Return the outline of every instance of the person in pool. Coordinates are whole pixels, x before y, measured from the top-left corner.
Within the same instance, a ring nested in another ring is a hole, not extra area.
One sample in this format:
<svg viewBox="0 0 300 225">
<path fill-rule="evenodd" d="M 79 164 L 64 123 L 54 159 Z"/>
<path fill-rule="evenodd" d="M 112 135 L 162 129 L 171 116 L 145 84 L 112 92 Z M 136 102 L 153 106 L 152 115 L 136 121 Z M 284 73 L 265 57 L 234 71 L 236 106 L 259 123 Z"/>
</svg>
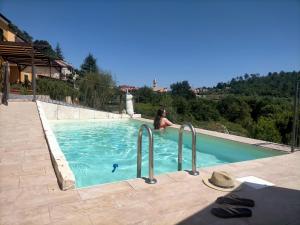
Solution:
<svg viewBox="0 0 300 225">
<path fill-rule="evenodd" d="M 163 109 L 159 109 L 157 112 L 156 116 L 154 120 L 154 129 L 157 130 L 167 128 L 165 127 L 169 126 L 173 125 L 173 123 L 169 121 L 166 117 L 166 111 Z"/>
</svg>

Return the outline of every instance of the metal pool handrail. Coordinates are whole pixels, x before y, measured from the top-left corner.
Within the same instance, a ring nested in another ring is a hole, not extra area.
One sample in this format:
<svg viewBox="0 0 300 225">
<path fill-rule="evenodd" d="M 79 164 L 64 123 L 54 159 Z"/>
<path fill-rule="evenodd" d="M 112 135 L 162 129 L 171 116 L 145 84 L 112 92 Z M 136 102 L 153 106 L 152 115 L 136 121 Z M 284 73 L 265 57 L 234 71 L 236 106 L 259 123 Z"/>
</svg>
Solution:
<svg viewBox="0 0 300 225">
<path fill-rule="evenodd" d="M 179 131 L 178 150 L 178 171 L 181 171 L 182 169 L 182 142 L 183 132 L 185 127 L 189 127 L 192 133 L 192 171 L 189 173 L 195 176 L 199 175 L 199 173 L 196 169 L 196 134 L 195 129 L 191 123 L 181 125 Z"/>
<path fill-rule="evenodd" d="M 147 130 L 149 139 L 149 178 L 145 181 L 150 184 L 154 184 L 158 181 L 154 178 L 153 167 L 154 167 L 153 152 L 153 135 L 151 130 L 146 124 L 142 124 L 139 130 L 138 137 L 137 157 L 137 178 L 141 178 L 142 157 L 142 135 L 144 127 Z"/>
</svg>

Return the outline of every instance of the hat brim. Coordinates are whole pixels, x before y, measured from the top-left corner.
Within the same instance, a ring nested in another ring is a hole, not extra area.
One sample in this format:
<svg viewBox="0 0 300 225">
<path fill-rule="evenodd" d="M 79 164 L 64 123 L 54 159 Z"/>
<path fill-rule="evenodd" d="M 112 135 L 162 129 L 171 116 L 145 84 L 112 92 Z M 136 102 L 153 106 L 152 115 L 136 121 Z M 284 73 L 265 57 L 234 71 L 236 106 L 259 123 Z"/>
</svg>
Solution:
<svg viewBox="0 0 300 225">
<path fill-rule="evenodd" d="M 230 192 L 239 191 L 242 187 L 241 188 L 241 183 L 235 180 L 234 181 L 234 187 L 230 188 L 224 188 L 217 186 L 216 186 L 209 181 L 210 177 L 202 176 L 202 180 L 205 185 L 216 190 L 222 191 L 225 192 Z"/>
</svg>

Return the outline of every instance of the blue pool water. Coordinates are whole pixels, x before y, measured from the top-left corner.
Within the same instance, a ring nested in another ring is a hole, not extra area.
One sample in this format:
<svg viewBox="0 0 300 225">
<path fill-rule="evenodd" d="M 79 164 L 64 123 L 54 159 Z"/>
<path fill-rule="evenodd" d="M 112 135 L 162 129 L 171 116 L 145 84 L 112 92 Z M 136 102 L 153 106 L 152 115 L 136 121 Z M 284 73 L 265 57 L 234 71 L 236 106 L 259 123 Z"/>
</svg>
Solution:
<svg viewBox="0 0 300 225">
<path fill-rule="evenodd" d="M 60 146 L 75 176 L 77 187 L 84 187 L 99 184 L 129 179 L 136 177 L 137 145 L 137 136 L 139 127 L 143 123 L 133 120 L 120 120 L 96 121 L 53 121 L 50 123 Z M 268 150 L 254 146 L 239 143 L 209 136 L 197 134 L 197 167 L 206 167 L 221 164 L 248 160 L 273 156 L 282 154 L 281 152 Z M 160 174 L 177 170 L 178 138 L 178 130 L 168 128 L 165 132 L 153 132 L 154 136 L 154 174 Z M 188 133 L 184 133 L 183 144 L 183 169 L 191 170 L 191 135 Z M 148 176 L 148 139 L 145 132 L 143 139 L 142 172 L 142 176 Z"/>
</svg>

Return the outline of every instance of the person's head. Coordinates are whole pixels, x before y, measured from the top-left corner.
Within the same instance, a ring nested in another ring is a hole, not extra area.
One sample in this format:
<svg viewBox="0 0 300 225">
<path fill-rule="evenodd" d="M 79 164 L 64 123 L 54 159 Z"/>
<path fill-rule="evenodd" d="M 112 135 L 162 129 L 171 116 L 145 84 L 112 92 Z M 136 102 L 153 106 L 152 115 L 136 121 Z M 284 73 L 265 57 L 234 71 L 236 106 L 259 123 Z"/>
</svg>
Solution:
<svg viewBox="0 0 300 225">
<path fill-rule="evenodd" d="M 166 112 L 165 110 L 161 108 L 162 109 L 158 109 L 156 116 L 154 120 L 154 129 L 159 129 L 160 127 L 161 118 L 165 117 L 166 116 Z"/>
<path fill-rule="evenodd" d="M 163 117 L 166 117 L 166 113 L 167 114 L 165 109 L 163 109 Z"/>
<path fill-rule="evenodd" d="M 158 109 L 156 116 L 161 117 L 165 117 L 166 116 L 166 112 L 165 109 L 159 108 L 161 109 Z"/>
</svg>

